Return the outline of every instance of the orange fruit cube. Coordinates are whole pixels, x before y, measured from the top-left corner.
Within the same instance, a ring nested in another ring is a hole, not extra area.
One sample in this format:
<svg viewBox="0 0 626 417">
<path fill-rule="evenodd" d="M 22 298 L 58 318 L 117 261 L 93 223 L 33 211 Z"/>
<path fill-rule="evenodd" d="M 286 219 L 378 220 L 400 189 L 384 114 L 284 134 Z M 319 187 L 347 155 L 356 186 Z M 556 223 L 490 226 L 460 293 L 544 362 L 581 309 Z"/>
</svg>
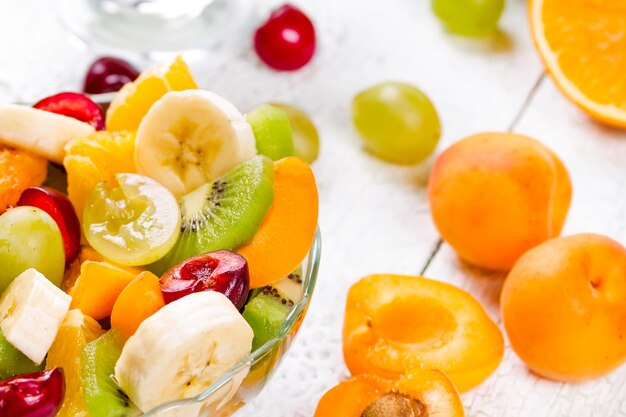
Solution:
<svg viewBox="0 0 626 417">
<path fill-rule="evenodd" d="M 134 334 L 141 323 L 165 305 L 160 287 L 159 278 L 150 272 L 146 271 L 141 273 L 122 290 L 114 304 L 111 315 L 111 327 L 118 329 L 126 340 Z"/>
<path fill-rule="evenodd" d="M 69 294 L 72 298 L 71 308 L 78 308 L 84 313 L 93 318 L 99 320 L 110 316 L 115 302 L 122 291 L 141 271 L 137 269 L 127 268 L 122 268 L 106 262 L 92 261 L 86 261 L 81 265 L 80 274 L 76 281 Z"/>
<path fill-rule="evenodd" d="M 0 171 L 2 174 L 0 177 L 0 214 L 8 208 L 15 205 L 18 201 L 23 191 L 27 188 L 40 185 L 45 181 L 47 174 L 47 161 L 21 150 L 0 148 Z"/>
</svg>

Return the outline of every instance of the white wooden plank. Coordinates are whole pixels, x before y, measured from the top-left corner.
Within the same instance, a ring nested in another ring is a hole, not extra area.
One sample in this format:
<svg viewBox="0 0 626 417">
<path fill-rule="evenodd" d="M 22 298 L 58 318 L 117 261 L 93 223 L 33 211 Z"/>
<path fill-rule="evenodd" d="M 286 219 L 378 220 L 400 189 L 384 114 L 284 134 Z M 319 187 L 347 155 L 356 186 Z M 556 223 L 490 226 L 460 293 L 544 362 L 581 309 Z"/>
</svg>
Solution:
<svg viewBox="0 0 626 417">
<path fill-rule="evenodd" d="M 626 242 L 626 220 L 623 191 L 626 187 L 626 134 L 599 125 L 586 118 L 582 112 L 564 98 L 548 78 L 542 85 L 516 130 L 541 140 L 560 156 L 569 170 L 573 183 L 574 195 L 564 234 L 587 232 L 601 233 Z M 469 415 L 496 417 L 555 417 L 559 416 L 578 417 L 626 416 L 626 367 L 598 380 L 582 384 L 567 384 L 549 381 L 532 375 L 507 344 L 505 357 L 500 367 L 485 383 L 463 397 Z M 451 248 L 445 243 L 427 271 L 426 276 L 455 284 L 469 291 L 486 307 L 491 317 L 499 323 L 499 296 L 504 274 L 486 272 L 460 261 Z"/>
</svg>

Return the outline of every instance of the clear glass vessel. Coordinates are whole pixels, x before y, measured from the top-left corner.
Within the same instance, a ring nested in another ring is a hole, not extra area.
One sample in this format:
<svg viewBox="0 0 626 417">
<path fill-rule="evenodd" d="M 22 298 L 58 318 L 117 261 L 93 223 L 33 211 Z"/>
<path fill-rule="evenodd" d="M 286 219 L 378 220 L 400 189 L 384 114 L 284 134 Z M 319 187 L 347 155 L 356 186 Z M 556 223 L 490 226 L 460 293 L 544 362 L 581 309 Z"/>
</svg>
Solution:
<svg viewBox="0 0 626 417">
<path fill-rule="evenodd" d="M 252 0 L 53 0 L 56 5 L 58 17 L 67 30 L 86 46 L 86 48 L 99 54 L 115 55 L 135 61 L 161 61 L 174 54 L 183 54 L 188 61 L 210 58 L 213 60 L 216 54 L 222 54 L 238 50 L 237 46 L 243 42 L 248 42 L 256 14 L 256 2 Z"/>
<path fill-rule="evenodd" d="M 252 353 L 241 362 L 226 373 L 212 385 L 206 387 L 204 391 L 195 397 L 183 400 L 166 403 L 144 414 L 144 417 L 225 417 L 232 415 L 254 399 L 261 391 L 273 374 L 295 337 L 306 314 L 316 282 L 321 252 L 321 236 L 318 228 L 309 252 L 302 265 L 303 289 L 303 297 L 294 307 L 285 321 L 279 335 Z M 243 382 L 238 385 L 243 377 Z"/>
</svg>

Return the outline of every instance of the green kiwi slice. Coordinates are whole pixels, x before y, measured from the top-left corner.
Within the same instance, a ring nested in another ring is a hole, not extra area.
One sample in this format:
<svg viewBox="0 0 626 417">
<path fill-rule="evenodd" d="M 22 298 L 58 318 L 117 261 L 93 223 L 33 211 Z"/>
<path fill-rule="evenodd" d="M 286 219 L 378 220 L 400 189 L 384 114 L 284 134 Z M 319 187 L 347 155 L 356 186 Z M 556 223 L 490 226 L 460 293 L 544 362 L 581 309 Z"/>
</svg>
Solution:
<svg viewBox="0 0 626 417">
<path fill-rule="evenodd" d="M 0 380 L 7 379 L 17 375 L 38 372 L 44 369 L 44 364 L 38 365 L 34 363 L 10 343 L 0 331 Z"/>
<path fill-rule="evenodd" d="M 84 346 L 81 355 L 81 383 L 87 408 L 91 417 L 133 417 L 142 414 L 121 390 L 113 378 L 115 365 L 121 354 L 123 343 L 119 334 L 115 331 L 110 331 Z"/>
<path fill-rule="evenodd" d="M 273 192 L 274 174 L 273 162 L 266 156 L 258 155 L 239 165 L 212 183 L 206 184 L 186 195 L 179 202 L 182 216 L 181 233 L 175 245 L 165 257 L 149 266 L 149 270 L 159 276 L 171 267 L 195 255 L 218 250 L 236 250 L 250 241 L 254 236 L 272 204 L 274 196 Z"/>
<path fill-rule="evenodd" d="M 252 328 L 254 333 L 254 337 L 252 347 L 253 351 L 264 345 L 268 341 L 278 336 L 282 326 L 287 316 L 295 304 L 301 300 L 303 291 L 301 273 L 301 268 L 292 273 L 287 277 L 275 284 L 267 286 L 259 290 L 247 303 L 242 314 L 244 318 Z"/>
<path fill-rule="evenodd" d="M 254 109 L 245 117 L 252 128 L 255 137 L 257 152 L 267 156 L 273 160 L 278 160 L 288 156 L 295 156 L 294 141 L 289 116 L 284 110 L 271 105 L 265 104 Z"/>
</svg>

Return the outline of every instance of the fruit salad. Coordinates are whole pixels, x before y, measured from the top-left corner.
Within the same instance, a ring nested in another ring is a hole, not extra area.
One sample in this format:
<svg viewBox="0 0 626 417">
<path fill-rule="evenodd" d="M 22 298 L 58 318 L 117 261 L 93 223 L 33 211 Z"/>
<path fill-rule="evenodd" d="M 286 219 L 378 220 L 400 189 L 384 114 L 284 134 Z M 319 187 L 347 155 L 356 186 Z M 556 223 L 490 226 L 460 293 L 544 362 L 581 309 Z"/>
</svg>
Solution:
<svg viewBox="0 0 626 417">
<path fill-rule="evenodd" d="M 295 149 L 306 149 L 309 161 L 317 156 L 317 132 L 313 148 L 294 144 L 290 121 L 292 115 L 279 106 L 263 105 L 244 116 L 232 103 L 214 93 L 198 89 L 184 61 L 179 58 L 128 79 L 106 112 L 85 95 L 63 92 L 39 101 L 34 107 L 0 104 L 0 248 L 0 415 L 16 417 L 121 417 L 141 415 L 163 404 L 197 396 L 256 351 L 279 336 L 284 323 L 303 296 L 302 265 L 315 238 L 318 212 L 318 194 L 312 170 Z M 221 406 L 233 398 L 249 369 L 242 366 L 228 388 L 210 400 Z"/>
</svg>

